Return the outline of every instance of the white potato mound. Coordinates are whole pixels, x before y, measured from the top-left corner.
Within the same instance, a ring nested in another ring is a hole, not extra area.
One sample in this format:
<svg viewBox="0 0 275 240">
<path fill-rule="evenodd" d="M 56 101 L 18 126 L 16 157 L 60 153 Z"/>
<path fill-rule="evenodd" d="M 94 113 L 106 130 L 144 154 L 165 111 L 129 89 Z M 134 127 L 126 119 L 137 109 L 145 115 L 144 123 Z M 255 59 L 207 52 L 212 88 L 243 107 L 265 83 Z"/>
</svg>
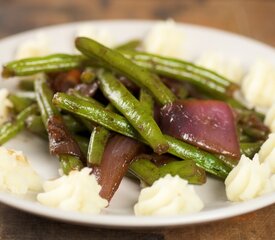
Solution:
<svg viewBox="0 0 275 240">
<path fill-rule="evenodd" d="M 101 187 L 97 182 L 95 175 L 91 174 L 91 168 L 84 168 L 80 171 L 71 171 L 69 175 L 65 175 L 55 180 L 50 181 L 46 181 L 43 186 L 45 192 L 38 194 L 37 199 L 39 202 L 47 206 L 57 208 L 68 211 L 77 211 L 87 213 L 98 214 L 104 208 L 108 206 L 108 201 L 100 197 L 99 193 L 101 189 Z"/>
<path fill-rule="evenodd" d="M 247 102 L 251 104 L 255 107 L 266 108 L 270 108 L 275 101 L 275 67 L 270 63 L 263 60 L 259 60 L 253 64 L 248 73 L 243 80 L 241 88 L 243 94 Z"/>
<path fill-rule="evenodd" d="M 259 152 L 259 158 L 261 163 L 263 163 L 267 164 L 271 172 L 275 174 L 275 133 L 271 133 L 268 138 L 261 147 L 260 151 Z"/>
<path fill-rule="evenodd" d="M 7 190 L 13 193 L 18 194 L 25 194 L 29 191 L 34 191 L 36 192 L 42 190 L 42 179 L 33 169 L 22 152 L 8 149 L 4 147 L 0 147 L 0 188 L 3 190 Z"/>
<path fill-rule="evenodd" d="M 50 41 L 48 37 L 42 32 L 38 32 L 34 37 L 23 42 L 18 45 L 15 55 L 16 60 L 17 59 L 29 58 L 34 57 L 40 57 L 48 55 L 51 53 Z"/>
<path fill-rule="evenodd" d="M 106 46 L 111 48 L 115 46 L 115 40 L 114 38 L 108 30 L 103 28 L 98 28 L 90 24 L 83 24 L 78 28 L 76 33 L 76 37 L 87 37 L 92 39 Z"/>
<path fill-rule="evenodd" d="M 189 185 L 187 181 L 177 176 L 173 177 L 169 174 L 164 177 L 154 182 L 152 186 L 142 189 L 140 193 L 138 201 L 134 208 L 135 215 L 140 216 L 146 216 L 153 215 L 151 216 L 162 215 L 178 215 L 182 214 L 195 212 L 199 211 L 203 208 L 204 204 L 194 190 L 193 186 Z"/>
<path fill-rule="evenodd" d="M 217 52 L 205 52 L 197 59 L 196 64 L 211 70 L 227 78 L 231 81 L 236 83 L 240 83 L 242 78 L 244 74 L 244 71 L 239 60 L 235 58 L 226 58 L 221 54 Z"/>
<path fill-rule="evenodd" d="M 183 56 L 183 50 L 184 36 L 183 32 L 176 24 L 173 20 L 168 20 L 166 21 L 157 23 L 148 33 L 145 37 L 144 41 L 143 42 L 143 47 L 145 51 L 151 53 L 169 57 L 182 58 Z"/>
<path fill-rule="evenodd" d="M 270 185 L 270 171 L 267 165 L 263 164 L 260 164 L 258 154 L 256 154 L 252 160 L 247 157 L 243 154 L 237 166 L 230 172 L 225 181 L 226 192 L 227 198 L 231 201 L 236 202 L 249 200 L 255 198 L 264 194 L 272 190 L 269 185 Z"/>
<path fill-rule="evenodd" d="M 9 119 L 9 117 L 10 111 L 13 106 L 12 102 L 8 99 L 9 91 L 7 89 L 3 88 L 4 89 L 0 89 L 0 121 L 0 126 Z"/>
<path fill-rule="evenodd" d="M 264 122 L 269 128 L 270 128 L 271 132 L 275 133 L 275 103 L 273 103 L 271 107 L 267 112 Z M 275 83 L 275 78 L 274 80 L 274 85 Z"/>
</svg>

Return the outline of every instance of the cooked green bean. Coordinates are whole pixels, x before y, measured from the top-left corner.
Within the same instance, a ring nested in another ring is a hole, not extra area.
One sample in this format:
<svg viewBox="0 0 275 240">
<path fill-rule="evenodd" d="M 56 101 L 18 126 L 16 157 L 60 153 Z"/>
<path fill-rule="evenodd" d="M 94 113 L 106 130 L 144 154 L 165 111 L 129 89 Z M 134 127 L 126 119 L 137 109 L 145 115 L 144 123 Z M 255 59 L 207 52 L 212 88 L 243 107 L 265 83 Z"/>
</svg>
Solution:
<svg viewBox="0 0 275 240">
<path fill-rule="evenodd" d="M 141 44 L 141 40 L 137 39 L 133 39 L 135 40 L 131 40 L 120 45 L 115 48 L 117 50 L 134 50 L 140 46 Z"/>
<path fill-rule="evenodd" d="M 99 165 L 102 159 L 105 147 L 110 134 L 109 130 L 101 126 L 96 126 L 98 127 L 95 127 L 91 135 L 89 145 L 87 157 L 87 162 L 89 166 L 98 165 Z"/>
<path fill-rule="evenodd" d="M 22 111 L 26 108 L 34 103 L 34 100 L 32 98 L 26 97 L 21 96 L 17 94 L 9 94 L 8 99 L 12 102 L 13 106 L 13 110 L 14 109 L 16 113 L 18 113 Z"/>
<path fill-rule="evenodd" d="M 42 118 L 41 116 L 37 115 L 33 115 L 26 119 L 26 125 L 27 129 L 34 133 L 35 133 L 42 136 L 46 134 L 47 134 L 47 132 L 43 123 Z M 83 132 L 86 128 L 77 121 L 70 115 L 62 115 L 62 117 L 66 126 L 69 130 L 70 132 L 74 133 Z"/>
<path fill-rule="evenodd" d="M 135 82 L 138 86 L 146 88 L 157 100 L 157 101 L 163 105 L 172 102 L 176 99 L 175 95 L 164 85 L 157 75 L 153 74 L 149 71 L 133 63 L 122 55 L 118 51 L 110 49 L 91 39 L 82 37 L 77 38 L 75 43 L 78 50 L 82 52 L 86 56 L 94 60 L 97 60 L 102 65 L 107 68 L 112 69 L 127 77 L 131 80 Z"/>
<path fill-rule="evenodd" d="M 240 145 L 241 153 L 245 155 L 250 158 L 254 158 L 253 157 L 257 152 L 259 152 L 260 149 L 263 143 L 263 141 L 258 141 L 256 142 L 240 143 Z"/>
<path fill-rule="evenodd" d="M 44 76 L 42 76 L 36 81 L 35 82 L 35 90 L 38 104 L 42 119 L 43 122 L 46 129 L 48 129 L 48 119 L 53 116 L 60 116 L 60 114 L 57 108 L 52 104 L 52 100 L 53 94 L 49 87 L 48 87 Z M 60 161 L 63 172 L 66 174 L 73 170 L 78 170 L 84 167 L 81 161 L 78 157 L 68 154 L 59 154 L 58 157 Z"/>
<path fill-rule="evenodd" d="M 219 86 L 224 88 L 223 92 L 230 96 L 232 95 L 232 91 L 238 88 L 238 86 L 229 80 L 222 76 L 210 70 L 194 64 L 193 63 L 177 59 L 169 58 L 142 52 L 132 51 L 127 50 L 125 51 L 121 51 L 123 55 L 130 59 L 140 66 L 148 68 L 157 72 L 157 73 L 175 77 L 175 75 L 178 75 L 176 79 L 182 80 L 183 79 L 187 80 L 196 85 L 200 86 L 199 81 L 202 81 L 203 84 L 210 84 L 209 87 L 215 89 L 215 85 L 217 90 L 223 89 L 217 87 Z M 206 89 L 208 86 L 204 86 L 205 87 L 201 89 Z M 196 78 L 196 76 L 200 76 L 200 78 Z"/>
<path fill-rule="evenodd" d="M 245 134 L 253 139 L 258 140 L 263 140 L 267 139 L 269 133 L 265 131 L 251 127 L 243 127 L 243 131 Z"/>
<path fill-rule="evenodd" d="M 25 125 L 25 120 L 31 115 L 37 112 L 37 105 L 35 104 L 32 105 L 26 108 L 18 114 L 14 120 L 10 122 L 8 122 L 4 124 L 0 127 L 0 145 L 4 144 L 5 143 L 11 139 L 24 129 Z"/>
<path fill-rule="evenodd" d="M 65 114 L 67 115 L 62 115 L 62 117 L 66 126 L 69 130 L 70 132 L 75 133 L 82 132 L 86 131 L 85 125 L 84 127 L 83 124 L 76 120 L 73 116 L 69 115 Z"/>
<path fill-rule="evenodd" d="M 101 71 L 98 75 L 99 81 L 99 86 L 101 90 L 105 96 L 113 105 L 117 109 L 123 114 L 130 123 L 149 144 L 153 149 L 156 153 L 161 154 L 166 152 L 168 148 L 168 145 L 165 140 L 161 131 L 151 115 L 147 114 L 147 112 L 140 103 L 127 89 L 124 85 L 113 76 L 113 74 L 107 71 Z"/>
<path fill-rule="evenodd" d="M 105 109 L 104 108 L 92 103 L 73 96 L 68 95 L 64 93 L 56 93 L 53 99 L 53 103 L 57 106 L 67 111 L 72 112 L 95 122 L 111 130 L 122 134 L 123 135 L 137 139 L 144 142 L 143 138 L 137 132 L 124 117 Z M 232 168 L 226 165 L 217 157 L 196 147 L 174 138 L 166 135 L 164 136 L 169 146 L 168 152 L 173 155 L 185 160 L 192 160 L 196 162 L 196 164 L 208 172 L 220 177 L 225 178 Z"/>
<path fill-rule="evenodd" d="M 77 135 L 73 135 L 75 140 L 76 140 L 82 152 L 86 155 L 88 152 L 89 143 L 89 139 L 88 138 Z"/>
<path fill-rule="evenodd" d="M 24 91 L 34 91 L 34 79 L 27 79 L 23 78 L 25 79 L 20 79 L 20 80 L 17 86 L 18 88 Z"/>
<path fill-rule="evenodd" d="M 81 82 L 88 84 L 89 84 L 95 81 L 96 77 L 96 74 L 94 69 L 90 67 L 87 67 L 81 74 Z"/>
<path fill-rule="evenodd" d="M 36 57 L 13 61 L 6 64 L 3 68 L 2 76 L 5 78 L 16 76 L 26 76 L 31 75 L 42 72 L 46 73 L 53 72 L 60 72 L 65 71 L 83 66 L 86 61 L 86 58 L 80 55 L 58 54 L 54 54 L 49 56 L 41 57 Z"/>
<path fill-rule="evenodd" d="M 148 115 L 153 116 L 154 110 L 154 102 L 153 98 L 148 91 L 142 88 L 141 90 L 140 88 L 140 93 L 139 98 L 140 104 L 141 104 L 143 109 L 145 110 Z"/>
<path fill-rule="evenodd" d="M 72 155 L 66 154 L 62 155 L 59 155 L 59 159 L 61 167 L 62 170 L 65 175 L 67 175 L 72 171 L 76 170 L 78 171 L 82 169 L 83 167 L 82 162 L 76 157 Z"/>
<path fill-rule="evenodd" d="M 47 132 L 43 123 L 41 116 L 37 115 L 32 115 L 28 117 L 25 122 L 26 126 L 27 129 L 31 132 L 38 135 L 39 136 L 46 139 L 48 138 Z"/>
<path fill-rule="evenodd" d="M 53 99 L 53 103 L 60 108 L 80 116 L 90 120 L 96 123 L 109 129 L 127 136 L 136 138 L 141 138 L 140 136 L 124 117 L 117 114 L 97 104 L 87 101 L 75 96 L 70 95 L 63 93 L 56 93 Z M 112 126 L 110 129 L 110 125 Z"/>
<path fill-rule="evenodd" d="M 158 167 L 153 163 L 149 160 L 141 156 L 136 158 L 129 166 L 129 171 L 138 178 L 146 183 L 146 184 L 151 185 L 157 180 L 162 177 L 168 174 L 175 176 L 177 175 L 182 178 L 187 180 L 189 183 L 196 184 L 203 184 L 206 180 L 205 171 L 200 168 L 196 166 L 195 162 L 190 160 L 182 161 L 174 161 L 166 164 L 166 165 Z"/>
</svg>

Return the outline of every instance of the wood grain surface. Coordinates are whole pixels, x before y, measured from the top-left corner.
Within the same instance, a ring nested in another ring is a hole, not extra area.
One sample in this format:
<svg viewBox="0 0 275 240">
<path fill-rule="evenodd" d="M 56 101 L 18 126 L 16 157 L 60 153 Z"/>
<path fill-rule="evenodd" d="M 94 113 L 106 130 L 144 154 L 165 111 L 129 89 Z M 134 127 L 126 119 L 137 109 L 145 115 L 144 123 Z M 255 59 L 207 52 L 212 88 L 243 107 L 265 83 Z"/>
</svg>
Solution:
<svg viewBox="0 0 275 240">
<path fill-rule="evenodd" d="M 271 0 L 192 0 L 188 1 L 178 0 L 62 0 L 47 0 L 43 1 L 35 0 L 0 0 L 0 38 L 26 30 L 42 26 L 75 21 L 105 19 L 160 19 L 173 18 L 179 22 L 192 23 L 213 27 L 245 35 L 275 46 L 275 1 Z M 206 224 L 175 228 L 143 230 L 117 230 L 92 228 L 62 223 L 34 216 L 8 207 L 0 203 L 0 240 L 37 239 L 41 240 L 52 239 L 59 240 L 64 239 L 69 240 L 96 239 L 119 239 L 123 240 L 138 239 L 166 240 L 183 239 L 210 240 L 270 240 L 275 239 L 274 229 L 275 225 L 275 205 L 270 206 L 252 213 L 238 217 Z"/>
</svg>

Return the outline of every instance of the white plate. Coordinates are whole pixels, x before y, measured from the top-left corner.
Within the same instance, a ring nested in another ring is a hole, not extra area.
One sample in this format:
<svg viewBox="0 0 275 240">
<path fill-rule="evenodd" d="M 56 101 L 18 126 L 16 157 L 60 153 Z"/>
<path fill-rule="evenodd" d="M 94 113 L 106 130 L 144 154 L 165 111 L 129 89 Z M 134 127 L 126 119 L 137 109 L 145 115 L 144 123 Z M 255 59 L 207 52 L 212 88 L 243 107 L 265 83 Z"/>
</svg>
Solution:
<svg viewBox="0 0 275 240">
<path fill-rule="evenodd" d="M 43 206 L 34 201 L 34 196 L 29 195 L 23 198 L 6 193 L 0 193 L 0 201 L 5 204 L 35 214 L 65 221 L 94 226 L 115 227 L 154 227 L 184 225 L 212 221 L 226 218 L 246 213 L 263 207 L 271 204 L 275 202 L 275 193 L 242 203 L 231 203 L 226 200 L 225 192 L 223 183 L 215 179 L 209 178 L 205 185 L 195 187 L 205 204 L 204 210 L 198 213 L 179 216 L 165 217 L 135 217 L 133 214 L 133 206 L 137 200 L 139 192 L 139 186 L 130 180 L 124 179 L 119 189 L 115 195 L 109 207 L 100 215 L 96 216 L 70 212 L 65 212 Z M 273 48 L 258 42 L 243 37 L 217 30 L 197 26 L 181 24 L 180 26 L 185 33 L 186 39 L 185 45 L 186 55 L 190 59 L 194 58 L 205 50 L 213 50 L 222 52 L 225 56 L 238 57 L 245 67 L 249 66 L 255 59 L 262 58 L 269 60 L 275 64 L 275 52 Z M 74 35 L 78 26 L 84 23 L 74 23 L 44 28 L 23 33 L 10 37 L 0 41 L 1 64 L 13 59 L 16 47 L 23 41 L 31 37 L 38 31 L 45 32 L 51 41 L 54 52 L 72 52 Z M 46 142 L 31 135 L 26 133 L 20 135 L 5 145 L 18 150 L 23 150 L 28 157 L 34 167 L 43 177 L 48 178 L 57 176 L 58 165 L 57 160 L 49 156 Z M 91 23 L 97 27 L 103 27 L 108 29 L 116 38 L 117 42 L 121 42 L 132 38 L 142 38 L 148 30 L 155 23 L 147 21 L 100 21 Z M 1 79 L 0 86 L 12 88 L 16 80 L 2 81 Z"/>
</svg>

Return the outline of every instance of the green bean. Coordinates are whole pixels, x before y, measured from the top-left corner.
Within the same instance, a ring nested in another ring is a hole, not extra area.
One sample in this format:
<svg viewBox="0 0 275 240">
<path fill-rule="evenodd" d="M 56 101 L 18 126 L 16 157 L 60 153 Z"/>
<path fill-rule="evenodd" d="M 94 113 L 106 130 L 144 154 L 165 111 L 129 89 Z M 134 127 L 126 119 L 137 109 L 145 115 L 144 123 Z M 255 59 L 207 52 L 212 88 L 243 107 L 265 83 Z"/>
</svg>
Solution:
<svg viewBox="0 0 275 240">
<path fill-rule="evenodd" d="M 131 80 L 135 82 L 138 86 L 146 88 L 157 100 L 160 104 L 164 105 L 168 103 L 173 102 L 176 98 L 174 94 L 168 89 L 158 77 L 158 76 L 145 69 L 140 67 L 133 63 L 118 52 L 118 51 L 110 49 L 91 39 L 80 37 L 76 39 L 76 48 L 80 51 L 86 56 L 94 60 L 98 60 L 100 64 L 107 68 L 112 69 L 127 77 Z"/>
<path fill-rule="evenodd" d="M 53 99 L 53 103 L 60 108 L 90 120 L 98 124 L 116 132 L 120 133 L 129 137 L 140 138 L 140 136 L 124 117 L 117 114 L 97 104 L 87 101 L 75 96 L 70 95 L 63 93 L 56 93 Z M 110 129 L 110 123 L 112 127 Z"/>
<path fill-rule="evenodd" d="M 140 140 L 140 141 L 144 142 L 144 140 L 125 118 L 104 108 L 92 103 L 73 96 L 68 95 L 64 93 L 56 93 L 53 99 L 53 103 L 57 106 L 67 111 L 72 112 L 95 122 L 98 124 L 103 126 L 110 130 L 120 133 L 123 135 Z M 198 166 L 211 173 L 219 177 L 224 178 L 227 176 L 231 169 L 231 167 L 225 164 L 217 157 L 196 147 L 174 138 L 166 135 L 164 136 L 169 146 L 168 152 L 173 155 L 185 160 L 191 160 L 195 161 Z"/>
<path fill-rule="evenodd" d="M 242 103 L 235 99 L 231 98 L 224 99 L 231 107 L 235 109 L 237 113 L 239 118 L 243 119 L 247 119 L 249 116 L 254 115 L 259 118 L 259 120 L 263 121 L 265 117 L 265 115 L 256 111 L 252 109 L 249 109 L 242 104 Z"/>
<path fill-rule="evenodd" d="M 5 143 L 11 139 L 24 129 L 25 125 L 25 120 L 31 115 L 37 112 L 37 105 L 35 104 L 32 105 L 26 108 L 18 114 L 14 120 L 15 121 L 4 123 L 0 128 L 0 145 L 4 144 Z"/>
<path fill-rule="evenodd" d="M 56 116 L 60 116 L 60 114 L 57 108 L 52 104 L 52 100 L 53 94 L 49 87 L 47 85 L 45 78 L 45 76 L 41 76 L 36 82 L 35 80 L 35 90 L 38 104 L 42 119 L 43 122 L 46 129 L 48 129 L 48 119 L 51 117 Z M 84 167 L 81 161 L 78 157 L 68 154 L 60 154 L 58 156 L 63 172 L 66 174 L 73 170 L 78 170 Z"/>
<path fill-rule="evenodd" d="M 70 89 L 69 94 L 77 97 L 78 98 L 82 99 L 82 100 L 90 102 L 99 106 L 104 107 L 104 105 L 90 97 L 82 95 L 81 93 L 76 90 L 71 90 Z"/>
<path fill-rule="evenodd" d="M 46 73 L 53 72 L 60 72 L 65 71 L 85 65 L 86 58 L 80 55 L 58 54 L 54 54 L 49 56 L 41 57 L 37 57 L 18 60 L 10 62 L 4 66 L 3 70 L 2 75 L 5 78 L 16 76 L 26 76 L 31 75 L 42 72 Z"/>
<path fill-rule="evenodd" d="M 98 76 L 99 80 L 99 86 L 101 90 L 107 99 L 112 103 L 114 107 L 120 111 L 145 140 L 146 140 L 156 153 L 161 154 L 167 152 L 168 146 L 158 126 L 151 115 L 147 114 L 143 107 L 140 103 L 127 89 L 124 85 L 113 76 L 113 74 L 107 71 L 100 71 Z"/>
<path fill-rule="evenodd" d="M 83 167 L 82 162 L 76 157 L 72 155 L 66 154 L 62 155 L 59 155 L 59 159 L 61 167 L 62 170 L 65 175 L 67 175 L 72 171 L 76 170 L 78 171 L 82 169 Z"/>
<path fill-rule="evenodd" d="M 30 97 L 25 97 L 15 94 L 9 94 L 8 99 L 12 102 L 13 106 L 13 110 L 14 109 L 16 113 L 18 113 L 22 111 L 26 108 L 33 104 L 34 103 L 33 99 L 29 98 Z"/>
<path fill-rule="evenodd" d="M 32 115 L 26 119 L 26 128 L 30 131 L 34 133 L 42 136 L 45 137 L 45 133 L 47 136 L 47 132 L 43 123 L 42 118 L 41 116 L 37 115 Z M 66 126 L 70 132 L 74 133 L 83 132 L 85 129 L 85 127 L 84 127 L 70 115 L 63 115 L 62 117 Z"/>
<path fill-rule="evenodd" d="M 243 131 L 245 134 L 253 139 L 258 140 L 263 140 L 267 139 L 268 135 L 268 132 L 258 129 L 251 127 L 243 127 Z"/>
<path fill-rule="evenodd" d="M 154 110 L 154 102 L 153 97 L 149 94 L 147 90 L 143 89 L 140 89 L 140 94 L 139 98 L 140 104 L 141 104 L 143 109 L 145 110 L 148 115 L 153 116 Z"/>
<path fill-rule="evenodd" d="M 241 153 L 245 155 L 250 158 L 254 158 L 252 157 L 258 152 L 259 152 L 260 149 L 263 143 L 263 141 L 256 141 L 258 142 L 254 142 L 240 143 L 240 145 Z"/>
<path fill-rule="evenodd" d="M 87 162 L 89 166 L 98 165 L 100 165 L 100 163 L 102 159 L 105 147 L 110 134 L 109 130 L 101 126 L 96 126 L 98 127 L 95 127 L 91 135 L 89 145 L 87 158 Z"/>
<path fill-rule="evenodd" d="M 141 40 L 137 39 L 133 39 L 135 40 L 131 40 L 120 45 L 115 48 L 117 50 L 134 50 L 140 46 L 141 44 Z"/>
<path fill-rule="evenodd" d="M 110 131 L 107 129 L 101 126 L 95 126 L 90 137 L 87 158 L 88 165 L 92 166 L 95 165 L 100 165 L 106 145 L 110 135 Z M 106 109 L 113 112 L 114 108 L 110 103 L 105 109 Z M 94 100 L 90 98 L 89 98 L 84 97 L 89 101 L 93 103 L 97 104 L 97 101 Z M 88 122 L 90 120 L 84 119 Z"/>
<path fill-rule="evenodd" d="M 20 80 L 17 86 L 20 89 L 26 91 L 34 91 L 34 79 L 27 79 L 23 78 L 25 79 L 20 79 Z"/>
<path fill-rule="evenodd" d="M 36 115 L 32 115 L 28 117 L 25 122 L 27 130 L 28 130 L 33 133 L 36 134 L 41 137 L 45 139 L 49 138 L 48 137 L 47 132 L 43 123 L 41 116 Z"/>
<path fill-rule="evenodd" d="M 146 183 L 146 184 L 151 185 L 157 180 L 162 177 L 168 174 L 175 176 L 177 175 L 182 178 L 187 180 L 189 183 L 196 184 L 203 184 L 206 180 L 205 171 L 195 165 L 194 161 L 187 160 L 185 161 L 174 161 L 166 164 L 166 165 L 158 167 L 153 163 L 149 160 L 141 156 L 136 158 L 129 166 L 129 171 L 135 176 Z"/>
<path fill-rule="evenodd" d="M 65 114 L 67 115 L 62 115 L 62 117 L 66 126 L 70 132 L 75 133 L 83 132 L 86 131 L 85 125 L 84 127 L 83 124 L 76 120 L 73 116 L 69 115 Z"/>
<path fill-rule="evenodd" d="M 90 67 L 87 67 L 81 74 L 81 82 L 88 84 L 92 83 L 94 82 L 96 78 L 96 74 L 94 69 Z"/>
<path fill-rule="evenodd" d="M 130 59 L 137 64 L 143 67 L 147 68 L 167 77 L 172 77 L 179 80 L 185 80 L 190 82 L 199 87 L 203 90 L 210 90 L 214 93 L 219 92 L 227 95 L 232 97 L 232 91 L 239 87 L 224 77 L 212 71 L 189 62 L 177 59 L 169 58 L 142 52 L 131 51 L 127 51 L 121 51 L 123 55 Z"/>
<path fill-rule="evenodd" d="M 88 152 L 89 143 L 89 139 L 88 138 L 77 135 L 73 135 L 75 140 L 76 140 L 82 152 L 86 155 Z"/>
</svg>

